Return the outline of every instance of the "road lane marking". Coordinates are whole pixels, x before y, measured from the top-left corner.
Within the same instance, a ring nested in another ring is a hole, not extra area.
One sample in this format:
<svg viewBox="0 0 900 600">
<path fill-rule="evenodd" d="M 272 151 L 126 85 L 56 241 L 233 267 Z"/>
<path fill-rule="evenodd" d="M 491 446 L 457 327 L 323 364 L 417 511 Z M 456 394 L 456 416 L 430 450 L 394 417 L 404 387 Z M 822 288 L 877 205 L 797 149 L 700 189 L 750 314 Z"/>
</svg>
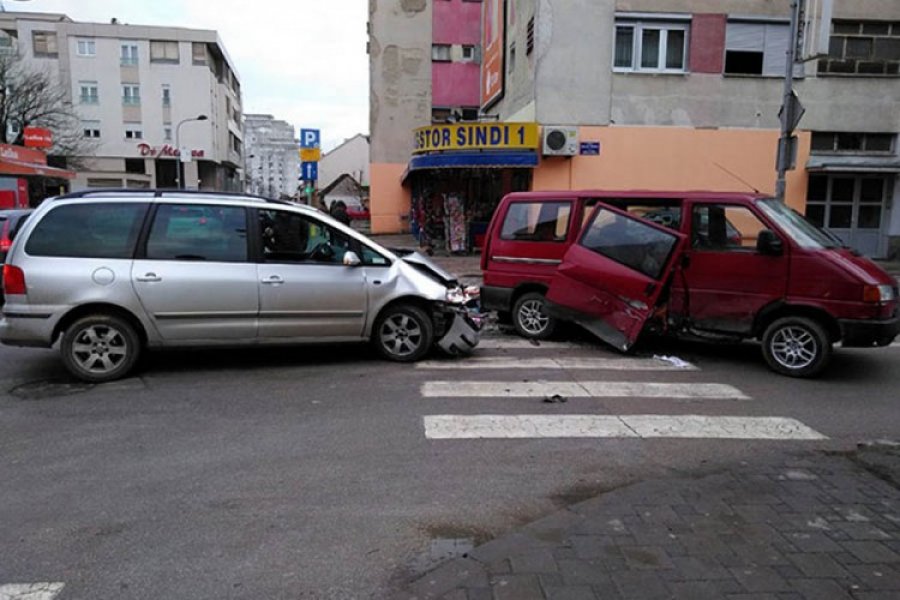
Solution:
<svg viewBox="0 0 900 600">
<path fill-rule="evenodd" d="M 42 582 L 40 583 L 18 584 L 0 584 L 0 600 L 52 600 L 61 592 L 64 587 L 64 583 L 58 582 Z"/>
<path fill-rule="evenodd" d="M 540 341 L 536 343 L 530 340 L 518 337 L 485 337 L 480 340 L 477 348 L 490 349 L 568 349 L 601 348 L 596 344 L 587 344 L 575 342 L 566 342 Z"/>
<path fill-rule="evenodd" d="M 719 399 L 750 400 L 750 397 L 734 387 L 726 384 L 708 383 L 668 383 L 613 381 L 585 381 L 579 382 L 567 381 L 428 381 L 421 386 L 421 396 L 428 398 L 440 397 L 445 398 L 481 398 L 485 397 L 522 398 L 547 397 L 555 395 L 583 398 L 613 398 L 626 397 L 680 399 Z"/>
<path fill-rule="evenodd" d="M 416 369 L 437 370 L 482 369 L 565 369 L 580 370 L 584 369 L 601 370 L 642 371 L 696 371 L 698 367 L 686 362 L 674 363 L 670 360 L 655 358 L 584 358 L 580 357 L 566 358 L 523 358 L 488 356 L 476 356 L 459 360 L 425 361 L 416 363 Z"/>
<path fill-rule="evenodd" d="M 555 438 L 629 438 L 650 439 L 655 438 L 813 441 L 829 438 L 792 418 L 683 415 L 444 415 L 423 416 L 426 439 L 532 439 Z"/>
</svg>

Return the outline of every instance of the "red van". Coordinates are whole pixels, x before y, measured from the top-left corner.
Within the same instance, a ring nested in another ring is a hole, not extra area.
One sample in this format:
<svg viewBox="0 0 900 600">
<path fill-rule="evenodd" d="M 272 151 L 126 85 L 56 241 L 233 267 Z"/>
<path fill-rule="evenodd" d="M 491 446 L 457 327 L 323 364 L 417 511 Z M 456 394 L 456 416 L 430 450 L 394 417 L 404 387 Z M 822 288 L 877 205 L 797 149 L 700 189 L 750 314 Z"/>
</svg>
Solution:
<svg viewBox="0 0 900 600">
<path fill-rule="evenodd" d="M 481 294 L 483 307 L 510 318 L 520 335 L 541 340 L 552 334 L 558 318 L 576 322 L 621 351 L 628 351 L 646 329 L 716 341 L 760 339 L 767 364 L 778 373 L 799 377 L 814 376 L 824 368 L 837 341 L 845 347 L 886 346 L 900 333 L 897 282 L 876 264 L 844 247 L 780 201 L 753 194 L 700 192 L 589 192 L 527 192 L 510 194 L 502 200 L 489 227 L 482 256 L 484 283 Z"/>
</svg>

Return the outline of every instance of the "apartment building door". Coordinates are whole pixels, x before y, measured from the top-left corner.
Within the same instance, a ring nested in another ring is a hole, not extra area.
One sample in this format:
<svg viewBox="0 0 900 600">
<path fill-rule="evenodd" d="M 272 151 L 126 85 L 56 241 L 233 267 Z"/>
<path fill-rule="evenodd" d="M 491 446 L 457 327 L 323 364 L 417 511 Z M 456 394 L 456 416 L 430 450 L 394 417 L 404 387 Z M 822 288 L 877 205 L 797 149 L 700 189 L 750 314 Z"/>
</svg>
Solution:
<svg viewBox="0 0 900 600">
<path fill-rule="evenodd" d="M 815 224 L 826 229 L 841 238 L 845 243 L 868 257 L 883 258 L 887 251 L 886 227 L 889 222 L 889 214 L 896 175 L 839 173 L 829 174 L 810 174 L 806 211 L 807 217 Z"/>
</svg>

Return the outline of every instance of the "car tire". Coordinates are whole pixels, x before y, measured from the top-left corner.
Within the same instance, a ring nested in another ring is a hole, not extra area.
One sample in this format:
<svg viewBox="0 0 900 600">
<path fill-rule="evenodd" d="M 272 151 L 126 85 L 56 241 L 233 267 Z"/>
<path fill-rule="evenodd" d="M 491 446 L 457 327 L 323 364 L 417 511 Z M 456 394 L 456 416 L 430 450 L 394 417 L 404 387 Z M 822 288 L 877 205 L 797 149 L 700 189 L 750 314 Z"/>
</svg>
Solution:
<svg viewBox="0 0 900 600">
<path fill-rule="evenodd" d="M 415 306 L 408 304 L 399 304 L 385 309 L 375 323 L 372 336 L 372 341 L 377 351 L 386 359 L 398 362 L 415 362 L 425 356 L 431 349 L 434 338 L 434 326 L 432 320 L 426 312 Z"/>
<path fill-rule="evenodd" d="M 804 317 L 785 317 L 775 321 L 766 328 L 762 340 L 763 355 L 768 365 L 773 371 L 788 376 L 802 378 L 816 376 L 826 367 L 832 352 L 832 343 L 825 329 L 815 320 Z"/>
<path fill-rule="evenodd" d="M 124 377 L 133 369 L 142 352 L 141 341 L 133 326 L 123 319 L 109 315 L 96 314 L 84 317 L 71 324 L 66 330 L 62 338 L 60 348 L 63 364 L 72 375 L 81 380 L 93 383 L 99 383 L 111 381 Z"/>
<path fill-rule="evenodd" d="M 526 338 L 540 340 L 549 338 L 555 332 L 557 320 L 548 314 L 545 296 L 539 292 L 529 292 L 524 294 L 516 300 L 512 313 L 513 325 L 519 335 Z"/>
</svg>

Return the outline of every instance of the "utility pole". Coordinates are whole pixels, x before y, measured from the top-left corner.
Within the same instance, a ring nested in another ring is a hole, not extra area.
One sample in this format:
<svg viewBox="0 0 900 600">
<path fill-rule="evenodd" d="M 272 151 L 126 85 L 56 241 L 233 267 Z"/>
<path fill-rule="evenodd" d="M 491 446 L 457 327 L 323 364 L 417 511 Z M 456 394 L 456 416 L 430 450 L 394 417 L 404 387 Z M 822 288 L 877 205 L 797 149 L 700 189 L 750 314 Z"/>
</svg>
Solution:
<svg viewBox="0 0 900 600">
<path fill-rule="evenodd" d="M 781 134 L 778 146 L 777 167 L 776 198 L 780 201 L 785 201 L 786 181 L 786 171 L 795 169 L 797 153 L 797 137 L 792 135 L 805 111 L 793 90 L 794 73 L 800 38 L 800 23 L 805 0 L 793 0 L 791 6 L 790 38 L 787 51 L 784 84 L 783 102 L 780 114 L 781 126 Z"/>
</svg>

